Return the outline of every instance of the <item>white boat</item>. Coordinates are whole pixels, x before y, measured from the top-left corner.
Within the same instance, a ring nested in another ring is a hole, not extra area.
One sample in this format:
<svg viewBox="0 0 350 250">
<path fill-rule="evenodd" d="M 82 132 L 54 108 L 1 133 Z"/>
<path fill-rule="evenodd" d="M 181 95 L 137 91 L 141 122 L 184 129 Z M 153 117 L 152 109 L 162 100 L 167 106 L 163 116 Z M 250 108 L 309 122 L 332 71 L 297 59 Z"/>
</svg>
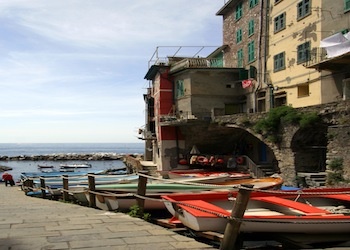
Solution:
<svg viewBox="0 0 350 250">
<path fill-rule="evenodd" d="M 80 164 L 60 164 L 60 169 L 69 169 L 74 168 L 72 169 L 79 168 L 91 168 L 92 166 L 91 164 L 87 163 L 82 163 Z"/>
<path fill-rule="evenodd" d="M 292 233 L 319 234 L 350 233 L 350 194 L 344 194 L 344 190 L 350 193 L 350 188 L 346 189 L 322 189 L 304 190 L 304 193 L 299 191 L 289 191 L 287 195 L 285 192 L 277 193 L 269 193 L 257 191 L 252 192 L 240 228 L 240 232 L 251 233 L 263 232 L 266 233 Z M 234 202 L 238 192 L 208 192 L 199 194 L 170 194 L 162 197 L 169 212 L 178 219 L 187 227 L 196 231 L 212 231 L 222 233 L 224 232 L 233 207 Z"/>
<path fill-rule="evenodd" d="M 135 196 L 131 193 L 122 193 L 100 192 L 95 192 L 96 200 L 96 207 L 97 207 L 103 210 L 112 211 L 118 210 L 119 211 L 128 211 L 133 206 L 138 204 Z M 159 196 L 162 195 L 158 193 L 156 194 L 151 194 L 147 195 L 147 197 L 144 201 L 144 210 L 162 210 L 166 209 L 164 203 Z M 84 192 L 85 197 L 79 197 L 79 199 L 86 200 L 88 203 L 90 200 L 90 195 L 88 191 Z"/>
</svg>

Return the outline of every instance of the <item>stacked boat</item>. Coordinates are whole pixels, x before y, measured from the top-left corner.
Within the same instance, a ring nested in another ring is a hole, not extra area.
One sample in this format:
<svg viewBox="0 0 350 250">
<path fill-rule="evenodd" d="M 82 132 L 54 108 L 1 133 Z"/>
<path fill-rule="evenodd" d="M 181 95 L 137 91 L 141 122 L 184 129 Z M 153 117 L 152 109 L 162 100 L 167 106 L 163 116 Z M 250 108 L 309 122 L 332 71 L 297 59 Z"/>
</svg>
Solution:
<svg viewBox="0 0 350 250">
<path fill-rule="evenodd" d="M 145 196 L 144 209 L 146 210 L 165 209 L 164 203 L 161 199 L 162 195 L 173 193 L 195 193 L 199 195 L 202 193 L 209 192 L 213 190 L 237 190 L 238 187 L 243 184 L 249 184 L 254 188 L 272 188 L 281 186 L 283 182 L 282 178 L 277 176 L 273 177 L 259 178 L 247 178 L 249 177 L 243 174 L 241 179 L 232 173 L 229 175 L 233 175 L 232 179 L 227 177 L 223 180 L 221 175 L 216 176 L 216 182 L 212 176 L 185 177 L 181 176 L 172 179 L 156 178 L 149 176 L 143 176 L 148 178 L 147 180 Z M 108 210 L 118 210 L 120 211 L 127 210 L 133 205 L 137 204 L 138 183 L 133 182 L 123 184 L 117 183 L 101 185 L 102 184 L 96 185 L 95 192 L 96 201 L 96 206 L 102 209 L 108 208 Z M 87 203 L 90 198 L 90 192 L 85 190 L 84 194 L 76 192 L 72 195 L 83 203 Z M 142 176 L 142 174 L 137 175 Z"/>
</svg>

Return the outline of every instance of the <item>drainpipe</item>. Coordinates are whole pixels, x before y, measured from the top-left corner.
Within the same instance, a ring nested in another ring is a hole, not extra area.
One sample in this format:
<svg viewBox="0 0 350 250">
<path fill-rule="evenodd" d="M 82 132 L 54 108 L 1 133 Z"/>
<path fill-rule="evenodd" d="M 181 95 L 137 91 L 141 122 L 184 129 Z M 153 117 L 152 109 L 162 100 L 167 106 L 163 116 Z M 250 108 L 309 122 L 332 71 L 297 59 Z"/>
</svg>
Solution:
<svg viewBox="0 0 350 250">
<path fill-rule="evenodd" d="M 261 83 L 262 79 L 261 75 L 262 69 L 261 52 L 261 48 L 263 29 L 263 22 L 262 24 L 264 14 L 263 9 L 264 6 L 263 1 L 260 1 L 260 13 L 259 20 L 260 28 L 259 26 L 258 45 L 258 69 L 257 71 L 261 73 L 256 75 L 258 76 L 257 77 L 258 85 L 255 91 L 254 96 L 254 101 L 255 103 L 254 108 L 254 112 L 257 112 L 259 107 L 258 106 L 257 95 L 258 91 L 261 87 Z"/>
<path fill-rule="evenodd" d="M 268 0 L 266 1 L 267 7 L 266 5 L 265 24 L 266 26 L 265 31 L 266 29 L 265 38 L 265 42 L 264 65 L 264 78 L 263 82 L 269 87 L 270 105 L 270 109 L 272 109 L 274 106 L 274 88 L 272 84 L 271 83 L 267 83 L 267 52 L 268 46 L 269 28 L 269 15 L 270 7 L 269 9 L 270 3 L 270 1 Z"/>
<path fill-rule="evenodd" d="M 267 84 L 269 89 L 270 103 L 270 109 L 274 108 L 274 86 L 270 83 Z"/>
</svg>

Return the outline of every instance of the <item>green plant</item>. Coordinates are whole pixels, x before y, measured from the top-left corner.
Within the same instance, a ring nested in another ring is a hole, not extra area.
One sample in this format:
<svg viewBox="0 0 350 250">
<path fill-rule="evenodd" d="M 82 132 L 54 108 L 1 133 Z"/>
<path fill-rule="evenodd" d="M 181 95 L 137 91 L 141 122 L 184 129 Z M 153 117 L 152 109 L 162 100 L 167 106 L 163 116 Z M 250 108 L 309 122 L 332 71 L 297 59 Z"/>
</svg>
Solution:
<svg viewBox="0 0 350 250">
<path fill-rule="evenodd" d="M 336 158 L 332 160 L 329 164 L 329 168 L 334 171 L 343 171 L 343 159 L 341 158 Z"/>
<path fill-rule="evenodd" d="M 144 220 L 149 221 L 151 218 L 151 214 L 147 213 L 143 213 L 142 217 L 140 214 L 140 207 L 138 205 L 134 205 L 130 207 L 130 211 L 128 213 L 129 216 L 134 217 L 140 218 Z"/>
<path fill-rule="evenodd" d="M 282 106 L 271 109 L 265 118 L 257 122 L 254 127 L 254 131 L 263 135 L 268 138 L 272 142 L 276 142 L 274 143 L 280 142 L 281 138 L 278 134 L 281 124 L 286 125 L 298 125 L 302 128 L 310 127 L 321 121 L 320 117 L 315 113 L 300 113 L 295 109 L 289 106 Z"/>
<path fill-rule="evenodd" d="M 317 123 L 321 121 L 321 119 L 318 115 L 318 114 L 314 112 L 312 113 L 305 113 L 301 115 L 299 123 L 300 127 L 303 128 L 310 127 Z"/>
<path fill-rule="evenodd" d="M 344 179 L 342 173 L 336 172 L 330 172 L 329 174 L 328 172 L 327 179 L 327 185 L 336 185 L 340 183 L 340 182 L 344 182 Z"/>
<path fill-rule="evenodd" d="M 332 171 L 328 173 L 327 178 L 327 184 L 330 185 L 335 185 L 345 181 L 344 177 L 343 176 L 343 159 L 341 158 L 335 158 L 329 163 L 328 167 Z"/>
</svg>

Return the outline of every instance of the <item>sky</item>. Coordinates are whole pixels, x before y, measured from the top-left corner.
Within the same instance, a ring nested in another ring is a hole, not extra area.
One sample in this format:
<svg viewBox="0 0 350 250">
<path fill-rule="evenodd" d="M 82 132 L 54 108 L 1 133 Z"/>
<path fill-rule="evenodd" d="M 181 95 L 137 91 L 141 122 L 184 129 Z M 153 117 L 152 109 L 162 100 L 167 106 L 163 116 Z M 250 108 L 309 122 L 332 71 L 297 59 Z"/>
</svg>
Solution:
<svg viewBox="0 0 350 250">
<path fill-rule="evenodd" d="M 192 56 L 202 46 L 209 46 L 200 52 L 209 54 L 208 50 L 214 51 L 214 46 L 222 46 L 222 16 L 216 16 L 217 11 L 225 4 L 222 0 L 65 0 L 1 0 L 0 7 L 0 143 L 43 143 L 78 142 L 85 143 L 126 142 L 140 142 L 137 132 L 145 123 L 145 105 L 143 97 L 149 84 L 144 78 L 151 63 L 155 60 L 154 53 L 158 46 L 158 57 L 166 56 L 175 54 L 179 46 L 183 46 L 177 55 Z"/>
</svg>

